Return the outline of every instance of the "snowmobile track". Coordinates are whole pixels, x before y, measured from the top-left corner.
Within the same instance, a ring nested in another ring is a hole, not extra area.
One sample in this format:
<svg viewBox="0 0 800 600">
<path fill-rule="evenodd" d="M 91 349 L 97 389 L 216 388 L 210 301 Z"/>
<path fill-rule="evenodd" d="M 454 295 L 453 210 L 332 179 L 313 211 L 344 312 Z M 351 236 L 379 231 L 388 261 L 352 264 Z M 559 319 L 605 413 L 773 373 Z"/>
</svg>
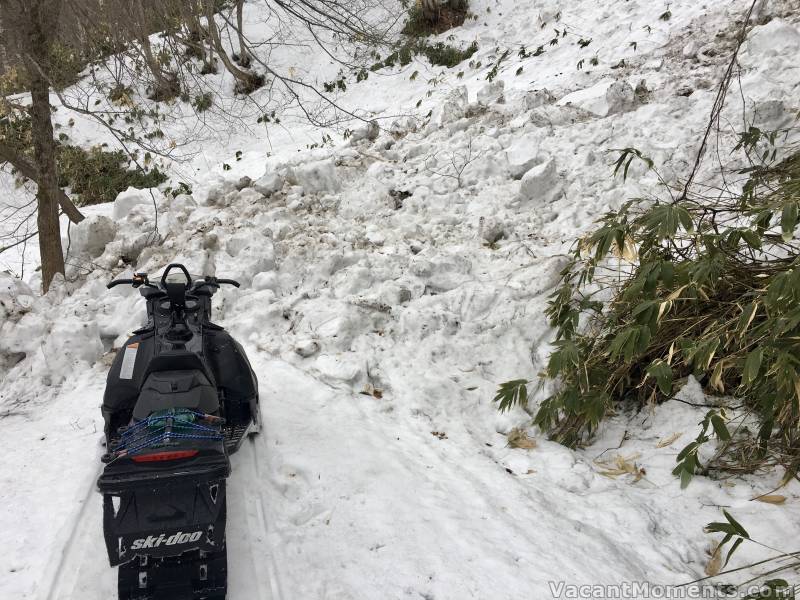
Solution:
<svg viewBox="0 0 800 600">
<path fill-rule="evenodd" d="M 82 500 L 80 508 L 75 511 L 71 526 L 63 531 L 63 542 L 57 545 L 60 549 L 58 558 L 52 557 L 49 568 L 43 579 L 46 583 L 46 593 L 39 596 L 42 600 L 71 600 L 83 596 L 77 588 L 80 583 L 85 572 L 87 565 L 91 573 L 90 580 L 97 581 L 97 579 L 107 567 L 104 552 L 87 557 L 83 549 L 96 546 L 102 548 L 101 508 L 95 484 L 101 470 L 91 471 L 91 476 L 86 484 L 87 491 Z"/>
<path fill-rule="evenodd" d="M 227 534 L 229 553 L 229 600 L 284 600 L 275 553 L 275 545 L 270 542 L 271 535 L 268 523 L 271 516 L 265 497 L 259 488 L 263 475 L 258 466 L 259 439 L 259 435 L 247 437 L 237 454 L 233 456 L 234 474 L 229 486 L 229 517 Z M 236 556 L 245 559 L 237 562 Z M 230 518 L 235 514 L 242 518 Z M 243 563 L 249 565 L 240 570 Z"/>
</svg>

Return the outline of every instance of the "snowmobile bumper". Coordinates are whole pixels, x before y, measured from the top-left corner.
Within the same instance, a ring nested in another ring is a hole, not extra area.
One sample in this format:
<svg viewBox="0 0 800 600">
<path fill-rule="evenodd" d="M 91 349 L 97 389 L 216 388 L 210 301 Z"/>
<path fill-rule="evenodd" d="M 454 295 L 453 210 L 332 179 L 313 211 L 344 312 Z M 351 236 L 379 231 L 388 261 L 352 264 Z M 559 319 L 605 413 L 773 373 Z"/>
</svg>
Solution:
<svg viewBox="0 0 800 600">
<path fill-rule="evenodd" d="M 226 506 L 225 481 L 230 472 L 230 465 L 225 455 L 203 457 L 187 465 L 149 469 L 128 462 L 108 465 L 98 481 L 98 487 L 103 496 L 104 537 L 111 566 L 117 566 L 139 558 L 157 559 L 178 556 L 195 551 L 212 554 L 224 550 Z"/>
<path fill-rule="evenodd" d="M 227 588 L 227 567 L 226 554 L 224 550 L 211 554 L 192 552 L 176 557 L 161 559 L 140 558 L 122 565 L 119 570 L 118 591 L 120 600 L 208 600 L 217 599 L 224 600 Z"/>
</svg>

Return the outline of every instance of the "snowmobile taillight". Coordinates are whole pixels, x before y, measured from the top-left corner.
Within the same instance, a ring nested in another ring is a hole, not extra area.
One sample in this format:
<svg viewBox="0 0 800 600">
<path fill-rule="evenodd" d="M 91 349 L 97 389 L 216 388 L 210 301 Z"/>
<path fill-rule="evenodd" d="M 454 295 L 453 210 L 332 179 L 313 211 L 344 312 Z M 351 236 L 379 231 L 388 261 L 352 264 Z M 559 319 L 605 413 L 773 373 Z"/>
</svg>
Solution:
<svg viewBox="0 0 800 600">
<path fill-rule="evenodd" d="M 200 452 L 197 450 L 180 450 L 178 451 L 169 451 L 150 454 L 133 456 L 132 460 L 138 463 L 151 462 L 168 461 L 194 457 Z"/>
</svg>

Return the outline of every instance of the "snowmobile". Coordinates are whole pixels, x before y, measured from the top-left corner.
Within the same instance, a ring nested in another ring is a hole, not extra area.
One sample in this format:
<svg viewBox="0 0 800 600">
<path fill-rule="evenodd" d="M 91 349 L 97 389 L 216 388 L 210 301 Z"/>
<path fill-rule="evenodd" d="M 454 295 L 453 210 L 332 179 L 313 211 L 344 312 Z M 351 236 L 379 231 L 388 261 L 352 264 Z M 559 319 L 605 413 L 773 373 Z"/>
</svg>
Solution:
<svg viewBox="0 0 800 600">
<path fill-rule="evenodd" d="M 230 456 L 239 448 L 246 436 L 258 432 L 261 423 L 257 379 L 241 345 L 211 319 L 211 298 L 221 285 L 240 286 L 236 281 L 206 276 L 193 279 L 184 265 L 170 264 L 154 284 L 145 273 L 136 273 L 132 279 L 116 279 L 106 286 L 132 285 L 146 300 L 148 325 L 136 331 L 116 355 L 109 372 L 102 408 L 105 423 L 106 445 L 103 471 L 97 483 L 103 498 L 104 537 L 111 566 L 118 566 L 118 592 L 120 600 L 224 600 L 227 591 L 226 522 L 226 480 L 231 471 Z"/>
</svg>

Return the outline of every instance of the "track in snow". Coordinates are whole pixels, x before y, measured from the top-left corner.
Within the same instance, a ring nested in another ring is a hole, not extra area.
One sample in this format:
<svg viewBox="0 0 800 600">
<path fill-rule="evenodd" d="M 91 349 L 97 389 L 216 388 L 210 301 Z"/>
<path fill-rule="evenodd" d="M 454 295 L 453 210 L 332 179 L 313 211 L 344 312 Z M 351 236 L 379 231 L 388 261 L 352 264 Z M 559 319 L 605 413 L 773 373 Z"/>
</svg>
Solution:
<svg viewBox="0 0 800 600">
<path fill-rule="evenodd" d="M 263 431 L 259 434 L 249 438 L 232 458 L 233 472 L 227 486 L 228 500 L 227 542 L 228 552 L 228 600 L 283 600 L 275 552 L 275 546 L 271 541 L 269 522 L 270 513 L 265 496 L 258 486 L 263 475 L 259 467 L 258 452 L 264 448 Z"/>
</svg>

